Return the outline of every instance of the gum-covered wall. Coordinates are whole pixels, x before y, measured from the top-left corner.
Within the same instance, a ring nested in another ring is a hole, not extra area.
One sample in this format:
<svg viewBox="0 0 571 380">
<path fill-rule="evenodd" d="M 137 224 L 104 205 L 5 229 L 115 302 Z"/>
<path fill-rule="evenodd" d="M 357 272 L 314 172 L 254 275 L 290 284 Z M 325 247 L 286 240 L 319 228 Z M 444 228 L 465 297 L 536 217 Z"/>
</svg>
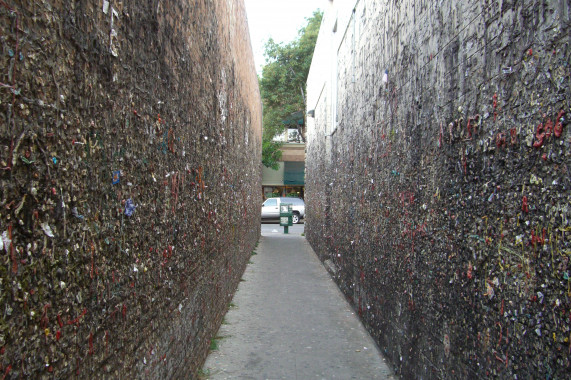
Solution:
<svg viewBox="0 0 571 380">
<path fill-rule="evenodd" d="M 571 286 L 570 282 L 571 230 L 570 131 L 567 122 L 570 110 L 570 5 L 568 1 L 495 1 L 420 0 L 358 1 L 347 16 L 350 20 L 334 29 L 333 13 L 325 13 L 315 56 L 338 37 L 331 56 L 334 72 L 322 84 L 313 82 L 327 66 L 312 67 L 308 83 L 308 99 L 318 99 L 307 108 L 314 111 L 313 127 L 308 130 L 306 188 L 307 217 L 306 232 L 309 241 L 402 378 L 567 378 L 571 372 Z"/>
<path fill-rule="evenodd" d="M 259 236 L 261 172 L 261 108 L 243 1 L 131 1 L 1 0 L 0 5 L 0 235 L 0 377 L 5 378 L 195 378 Z"/>
</svg>

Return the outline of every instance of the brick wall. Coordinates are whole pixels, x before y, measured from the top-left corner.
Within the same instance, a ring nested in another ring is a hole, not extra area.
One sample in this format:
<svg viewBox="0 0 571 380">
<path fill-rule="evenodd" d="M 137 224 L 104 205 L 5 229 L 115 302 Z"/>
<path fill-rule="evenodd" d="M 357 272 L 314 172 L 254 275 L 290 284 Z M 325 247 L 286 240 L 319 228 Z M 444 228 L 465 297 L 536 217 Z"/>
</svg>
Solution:
<svg viewBox="0 0 571 380">
<path fill-rule="evenodd" d="M 570 224 L 570 143 L 569 118 L 570 7 L 568 1 L 494 1 L 363 0 L 335 2 L 325 14 L 308 82 L 308 110 L 315 110 L 315 119 L 309 118 L 306 175 L 306 236 L 399 374 L 405 378 L 564 378 L 570 373 Z"/>
<path fill-rule="evenodd" d="M 2 239 L 0 258 L 0 372 L 2 378 L 182 378 L 195 377 L 259 236 L 261 169 L 261 108 L 243 1 L 74 1 L 54 0 L 12 1 L 0 1 L 1 82 L 0 95 L 0 219 Z"/>
</svg>

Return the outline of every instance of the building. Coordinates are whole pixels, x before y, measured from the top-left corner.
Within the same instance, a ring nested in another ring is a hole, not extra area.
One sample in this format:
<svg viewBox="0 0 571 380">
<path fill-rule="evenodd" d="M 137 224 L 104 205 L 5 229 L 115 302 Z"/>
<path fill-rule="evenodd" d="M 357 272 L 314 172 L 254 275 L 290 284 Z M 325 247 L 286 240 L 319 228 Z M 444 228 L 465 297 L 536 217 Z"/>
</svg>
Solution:
<svg viewBox="0 0 571 380">
<path fill-rule="evenodd" d="M 282 155 L 278 170 L 274 170 L 263 166 L 262 177 L 262 190 L 265 198 L 280 196 L 294 195 L 303 198 L 305 186 L 305 143 L 296 129 L 290 129 L 280 138 L 285 141 L 281 149 Z"/>
</svg>

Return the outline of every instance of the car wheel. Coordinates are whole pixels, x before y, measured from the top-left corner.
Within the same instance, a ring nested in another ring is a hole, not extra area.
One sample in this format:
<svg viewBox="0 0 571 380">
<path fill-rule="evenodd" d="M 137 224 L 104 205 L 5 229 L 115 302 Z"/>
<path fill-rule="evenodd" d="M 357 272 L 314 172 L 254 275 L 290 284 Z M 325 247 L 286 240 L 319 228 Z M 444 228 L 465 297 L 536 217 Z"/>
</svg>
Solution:
<svg viewBox="0 0 571 380">
<path fill-rule="evenodd" d="M 292 223 L 295 224 L 299 223 L 300 219 L 299 214 L 297 213 L 293 213 L 292 218 Z"/>
</svg>

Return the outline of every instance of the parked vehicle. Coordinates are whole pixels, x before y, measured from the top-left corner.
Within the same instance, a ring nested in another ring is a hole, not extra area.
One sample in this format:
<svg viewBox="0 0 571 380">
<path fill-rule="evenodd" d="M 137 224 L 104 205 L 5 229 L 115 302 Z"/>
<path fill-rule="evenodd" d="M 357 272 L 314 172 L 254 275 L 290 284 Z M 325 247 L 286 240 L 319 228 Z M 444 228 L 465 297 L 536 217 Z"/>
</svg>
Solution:
<svg viewBox="0 0 571 380">
<path fill-rule="evenodd" d="M 280 204 L 284 203 L 287 204 L 292 204 L 292 220 L 293 224 L 299 223 L 301 219 L 305 217 L 305 204 L 303 199 L 291 197 L 277 197 L 275 198 L 270 198 L 265 201 L 262 206 L 261 212 L 261 216 L 262 220 L 279 220 L 280 212 Z"/>
</svg>

